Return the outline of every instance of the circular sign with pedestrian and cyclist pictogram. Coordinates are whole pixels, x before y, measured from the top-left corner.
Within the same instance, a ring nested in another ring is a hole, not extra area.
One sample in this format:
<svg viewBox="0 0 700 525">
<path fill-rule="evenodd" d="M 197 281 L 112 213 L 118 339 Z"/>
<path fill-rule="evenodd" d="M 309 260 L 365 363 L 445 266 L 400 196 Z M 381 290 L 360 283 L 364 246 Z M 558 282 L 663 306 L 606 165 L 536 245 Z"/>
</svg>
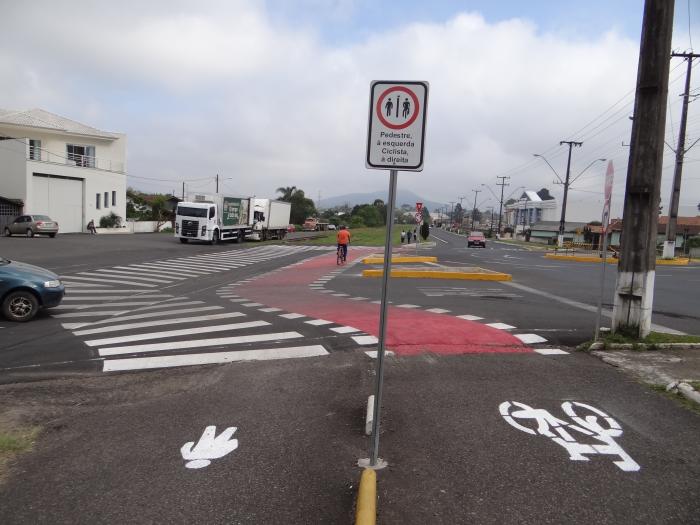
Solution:
<svg viewBox="0 0 700 525">
<path fill-rule="evenodd" d="M 371 84 L 368 142 L 366 164 L 368 168 L 421 171 L 423 167 L 423 145 L 425 132 L 426 110 L 429 83 L 420 81 L 408 82 L 376 81 Z"/>
</svg>

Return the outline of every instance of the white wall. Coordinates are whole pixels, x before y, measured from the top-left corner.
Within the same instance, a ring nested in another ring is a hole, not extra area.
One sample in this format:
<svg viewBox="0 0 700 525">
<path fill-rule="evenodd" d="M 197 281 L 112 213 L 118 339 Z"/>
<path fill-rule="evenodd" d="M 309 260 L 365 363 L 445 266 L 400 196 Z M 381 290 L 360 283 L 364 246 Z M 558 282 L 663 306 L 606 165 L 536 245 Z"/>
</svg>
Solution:
<svg viewBox="0 0 700 525">
<path fill-rule="evenodd" d="M 11 199 L 20 199 L 26 203 L 28 188 L 28 183 L 26 179 L 26 144 L 16 140 L 4 140 L 0 142 L 0 196 Z"/>
</svg>

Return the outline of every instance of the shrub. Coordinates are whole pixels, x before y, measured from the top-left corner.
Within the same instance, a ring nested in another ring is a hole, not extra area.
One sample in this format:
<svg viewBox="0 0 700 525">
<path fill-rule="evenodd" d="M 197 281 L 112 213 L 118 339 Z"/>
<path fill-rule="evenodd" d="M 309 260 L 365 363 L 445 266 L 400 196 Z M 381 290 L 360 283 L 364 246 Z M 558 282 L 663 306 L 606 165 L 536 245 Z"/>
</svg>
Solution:
<svg viewBox="0 0 700 525">
<path fill-rule="evenodd" d="M 113 212 L 108 215 L 104 216 L 100 218 L 99 224 L 101 228 L 117 228 L 121 227 L 122 219 L 121 217 L 117 215 Z"/>
</svg>

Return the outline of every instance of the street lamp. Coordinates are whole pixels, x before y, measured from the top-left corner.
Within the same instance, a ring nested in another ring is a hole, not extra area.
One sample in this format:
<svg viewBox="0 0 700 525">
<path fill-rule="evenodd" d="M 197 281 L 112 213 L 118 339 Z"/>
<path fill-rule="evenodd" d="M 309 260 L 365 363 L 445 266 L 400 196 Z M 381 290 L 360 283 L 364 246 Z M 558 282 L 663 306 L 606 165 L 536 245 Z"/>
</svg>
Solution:
<svg viewBox="0 0 700 525">
<path fill-rule="evenodd" d="M 569 155 L 567 165 L 567 170 L 565 180 L 561 178 L 548 160 L 542 154 L 533 154 L 534 157 L 540 158 L 548 165 L 559 181 L 559 183 L 564 185 L 564 191 L 562 205 L 562 210 L 559 227 L 557 244 L 560 248 L 563 244 L 563 242 L 565 227 L 565 221 L 567 201 L 569 187 L 589 168 L 596 162 L 600 161 L 604 161 L 607 159 L 602 158 L 594 160 L 571 181 L 570 179 L 571 150 L 574 145 L 580 147 L 582 143 L 562 141 L 560 145 L 565 143 L 569 145 Z"/>
</svg>

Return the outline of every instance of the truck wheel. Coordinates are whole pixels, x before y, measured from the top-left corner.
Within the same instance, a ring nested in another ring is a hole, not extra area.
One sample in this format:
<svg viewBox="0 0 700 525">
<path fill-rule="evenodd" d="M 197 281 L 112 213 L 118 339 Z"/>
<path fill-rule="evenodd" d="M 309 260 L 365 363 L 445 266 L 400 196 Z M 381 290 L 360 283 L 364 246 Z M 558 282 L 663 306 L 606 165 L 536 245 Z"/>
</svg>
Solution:
<svg viewBox="0 0 700 525">
<path fill-rule="evenodd" d="M 218 244 L 219 240 L 219 232 L 218 230 L 214 230 L 211 242 L 210 244 L 214 245 Z"/>
<path fill-rule="evenodd" d="M 244 242 L 245 235 L 244 231 L 240 230 L 239 229 L 238 234 L 236 241 L 239 244 Z"/>
<path fill-rule="evenodd" d="M 267 241 L 268 239 L 268 232 L 267 230 L 263 230 L 262 233 L 262 241 Z"/>
<path fill-rule="evenodd" d="M 189 239 L 185 238 L 179 238 L 180 242 L 184 244 L 188 243 Z"/>
</svg>

